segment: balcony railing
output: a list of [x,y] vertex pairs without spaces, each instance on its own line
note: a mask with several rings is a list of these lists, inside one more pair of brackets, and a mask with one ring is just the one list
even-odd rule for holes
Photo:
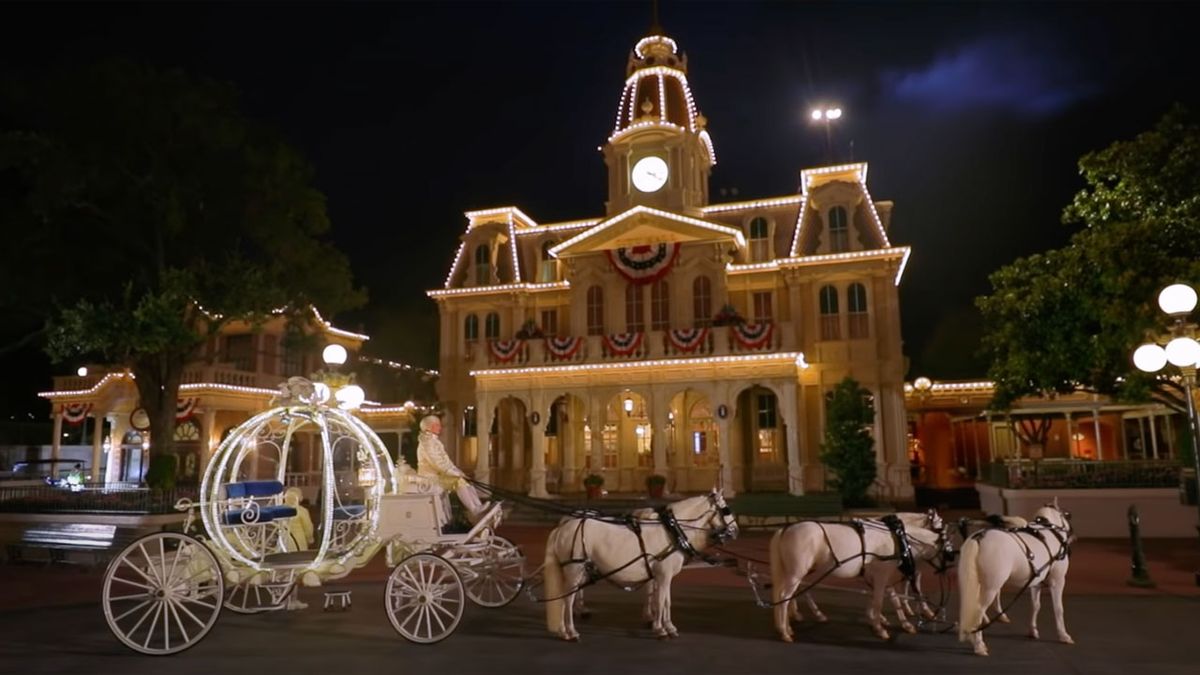
[[[209,364],[186,366],[181,378],[181,384],[213,383],[227,385],[273,389],[286,378],[284,376],[253,372],[238,369],[231,364]],[[95,386],[107,373],[103,371],[94,372],[86,376],[58,376],[53,379],[55,391],[86,391]]]
[[463,356],[471,368],[488,369],[562,365],[572,363],[592,363],[621,362],[705,356],[716,356],[787,351],[797,348],[792,322],[780,322],[775,325],[769,340],[758,346],[749,348],[738,342],[727,327],[714,327],[689,351],[690,344],[680,348],[678,340],[672,341],[667,330],[645,332],[639,347],[624,355],[606,347],[604,336],[581,336],[579,347],[568,356],[564,356],[564,351],[556,351],[549,348],[544,338],[530,338],[513,348],[504,340],[494,346],[483,340],[471,343]]
[[197,489],[193,487],[184,487],[167,490],[152,490],[142,487],[135,488],[101,484],[85,484],[74,490],[46,485],[34,486],[0,487],[0,513],[97,513],[158,514],[177,513],[174,507],[180,498],[197,499]]
[[1099,461],[1091,460],[1046,460],[1036,461],[1023,459],[994,462],[986,466],[982,482],[998,487],[1021,489],[1145,488],[1179,487],[1181,465],[1176,461],[1162,460]]

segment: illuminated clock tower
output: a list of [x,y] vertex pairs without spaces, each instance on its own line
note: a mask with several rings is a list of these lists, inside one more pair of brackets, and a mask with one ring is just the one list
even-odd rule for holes
[[674,40],[660,33],[639,40],[629,57],[626,79],[613,132],[602,149],[609,173],[607,214],[611,217],[639,205],[696,216],[708,201],[708,180],[715,158],[705,119],[698,111],[687,81],[687,61]]

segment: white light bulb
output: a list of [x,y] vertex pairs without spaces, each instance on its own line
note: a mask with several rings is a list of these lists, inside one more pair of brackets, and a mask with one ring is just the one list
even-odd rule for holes
[[822,119],[822,110],[813,110],[811,113],[811,118],[816,121]]
[[1161,347],[1155,344],[1144,344],[1136,349],[1133,355],[1133,360],[1136,367],[1140,370],[1150,373],[1156,372],[1160,370],[1166,365],[1167,357],[1165,350]]
[[1165,355],[1167,360],[1174,365],[1181,367],[1195,365],[1200,361],[1200,343],[1194,339],[1189,337],[1179,337],[1170,341],[1165,348]]
[[342,345],[336,344],[330,344],[324,348],[322,355],[324,363],[331,365],[341,365],[346,362],[348,355],[347,350]]
[[827,111],[826,115],[828,119],[837,119],[841,117],[842,113],[841,108],[837,108]]
[[77,375],[81,377],[86,377],[88,374],[88,369],[86,366],[82,366],[77,369]]
[[916,389],[924,391],[931,389],[932,383],[930,379],[923,376],[918,378],[914,381],[913,385]]
[[1158,296],[1159,307],[1166,313],[1173,315],[1191,313],[1197,305],[1197,292],[1190,286],[1183,284],[1173,284],[1163,289]]
[[335,397],[339,403],[339,407],[346,410],[353,410],[359,408],[365,399],[365,393],[363,389],[357,385],[352,384],[341,388],[336,392]]

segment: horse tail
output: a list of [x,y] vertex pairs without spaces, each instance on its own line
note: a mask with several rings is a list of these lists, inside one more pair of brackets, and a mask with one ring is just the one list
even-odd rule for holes
[[[784,574],[782,550],[781,552],[783,530],[782,528],[775,532],[770,541],[769,548],[769,557],[772,587],[774,594],[782,595],[782,581]],[[778,601],[778,597],[773,600]]]
[[555,634],[561,634],[564,627],[564,600],[561,598],[565,584],[561,565],[556,552],[559,531],[557,527],[548,537],[545,551],[543,572],[544,584],[544,596],[551,599],[545,602],[547,626],[548,630]]
[[958,583],[960,594],[960,603],[958,633],[960,641],[968,640],[978,626],[982,625],[984,608],[981,601],[982,589],[979,576],[978,563],[980,549],[979,536],[968,540],[962,547],[958,567]]

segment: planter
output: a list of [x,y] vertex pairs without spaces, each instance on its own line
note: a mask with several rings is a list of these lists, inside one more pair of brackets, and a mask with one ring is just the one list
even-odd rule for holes
[[598,485],[585,485],[587,499],[600,499],[602,492],[602,486]]
[[651,499],[663,499],[665,488],[665,484],[652,484],[648,486],[648,494]]

